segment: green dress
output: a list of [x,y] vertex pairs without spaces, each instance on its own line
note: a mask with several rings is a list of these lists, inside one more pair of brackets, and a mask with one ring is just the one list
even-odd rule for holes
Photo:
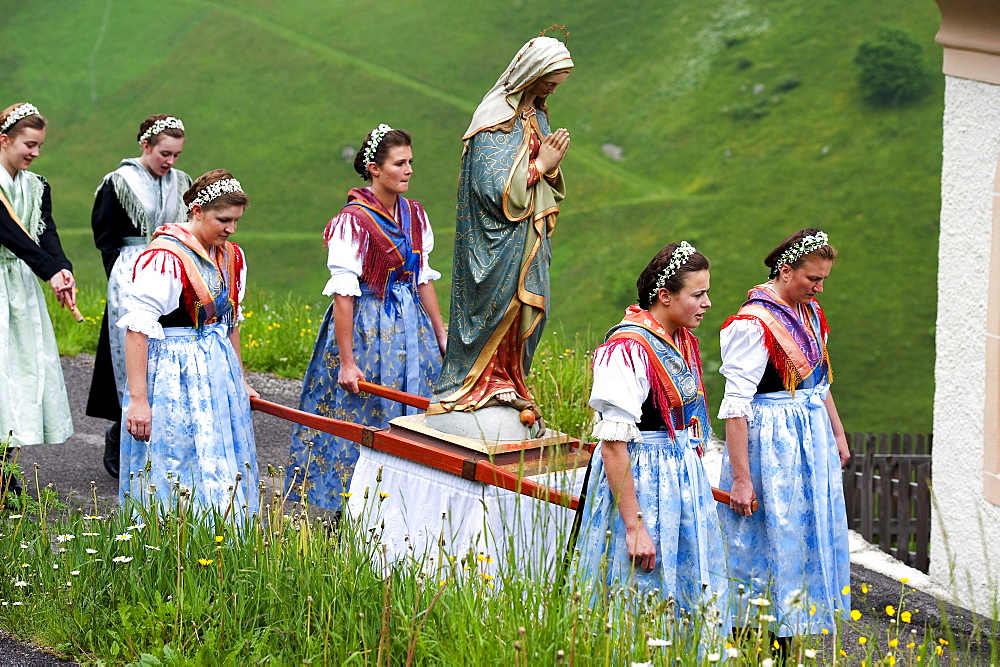
[[47,281],[60,270],[72,268],[62,251],[51,213],[50,188],[43,178],[31,172],[21,171],[12,179],[6,170],[0,169],[0,186],[9,205],[0,205],[0,445],[12,431],[9,446],[62,443],[73,434],[72,420],[56,342],[40,279]]

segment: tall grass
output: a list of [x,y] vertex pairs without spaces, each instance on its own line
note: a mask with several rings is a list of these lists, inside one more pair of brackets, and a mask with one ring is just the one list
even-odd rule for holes
[[[0,520],[0,628],[22,638],[30,638],[77,660],[148,664],[234,664],[264,662],[282,664],[468,664],[689,665],[735,660],[737,664],[773,664],[775,649],[766,630],[771,606],[767,599],[738,595],[742,629],[734,635],[717,623],[718,613],[706,606],[681,611],[679,601],[625,589],[606,596],[555,563],[547,569],[524,568],[525,552],[502,559],[497,553],[451,553],[444,547],[390,561],[381,540],[376,488],[362,512],[333,521],[299,505],[286,503],[278,489],[284,472],[275,469],[261,486],[262,513],[249,517],[200,508],[183,492],[173,489],[166,502],[110,510],[95,494],[70,510],[57,504],[53,490],[37,487],[37,473],[27,479],[30,496],[11,501]],[[841,646],[838,632],[798,638],[789,651],[793,662],[944,664],[978,656],[946,627],[925,627],[909,604],[902,586],[898,603],[880,611],[865,607],[866,584],[854,592],[858,608],[839,627],[861,630],[859,643]],[[895,621],[887,633],[868,623],[873,616],[887,614]]]

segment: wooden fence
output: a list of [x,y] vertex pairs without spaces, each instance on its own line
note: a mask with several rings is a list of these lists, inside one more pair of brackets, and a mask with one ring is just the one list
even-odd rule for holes
[[843,471],[844,488],[849,528],[858,532],[867,540],[901,561],[924,572],[929,570],[929,557],[931,502],[929,484],[931,476],[931,435],[855,433],[849,437],[852,457]]

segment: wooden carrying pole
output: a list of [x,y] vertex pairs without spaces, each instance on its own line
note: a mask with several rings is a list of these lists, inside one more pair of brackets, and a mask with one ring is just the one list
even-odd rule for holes
[[309,413],[257,398],[251,398],[251,405],[253,409],[343,438],[349,439],[362,445],[463,477],[471,481],[478,481],[576,510],[580,499],[572,495],[519,476],[495,465],[489,461],[463,457],[459,454],[395,435],[387,431]]
[[[354,423],[316,415],[257,398],[250,398],[253,409],[343,438],[409,460],[475,481],[491,485],[576,510],[579,506],[580,497],[531,481],[486,460],[463,457],[459,454],[395,435],[387,430],[364,426]],[[362,391],[425,410],[430,403],[429,399],[364,381],[359,381],[359,387]],[[730,494],[712,486],[712,493],[715,500],[726,505],[730,504]],[[752,511],[757,511],[757,502],[753,501]]]

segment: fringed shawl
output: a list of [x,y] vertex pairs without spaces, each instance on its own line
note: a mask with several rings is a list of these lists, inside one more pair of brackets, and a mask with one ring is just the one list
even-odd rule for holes
[[[397,206],[398,222],[368,188],[353,188],[348,194],[348,202],[340,212],[351,217],[351,241],[358,244],[358,257],[363,257],[360,281],[366,283],[380,300],[384,300],[389,286],[395,281],[410,281],[416,288],[421,263],[424,213],[422,207],[418,202],[399,196]],[[324,231],[324,244],[329,245],[338,225],[339,215],[328,223]]]
[[176,258],[180,262],[182,287],[181,304],[189,315],[196,328],[216,322],[234,326],[241,289],[240,280],[244,263],[243,251],[236,244],[229,242],[217,248],[213,258],[189,230],[178,224],[168,224],[157,229],[150,244],[137,260],[133,272],[133,281],[137,271],[148,266],[158,253],[166,253]]
[[706,438],[710,431],[698,340],[689,329],[681,327],[671,337],[648,311],[633,305],[626,310],[623,320],[609,331],[605,343],[595,351],[594,364],[601,362],[615,349],[620,347],[641,349],[648,360],[645,370],[653,403],[662,415],[671,437],[676,437],[672,414],[675,409],[683,409],[684,427],[692,430],[692,438]]
[[750,320],[760,324],[764,332],[764,343],[767,349],[770,361],[774,366],[786,390],[793,393],[798,385],[820,367],[831,383],[833,379],[826,343],[829,332],[827,321],[818,301],[814,299],[806,306],[808,316],[805,321],[800,320],[793,307],[781,300],[773,289],[772,283],[768,282],[754,287],[748,293],[748,298],[737,314],[727,319],[722,328],[726,327],[736,320]]

